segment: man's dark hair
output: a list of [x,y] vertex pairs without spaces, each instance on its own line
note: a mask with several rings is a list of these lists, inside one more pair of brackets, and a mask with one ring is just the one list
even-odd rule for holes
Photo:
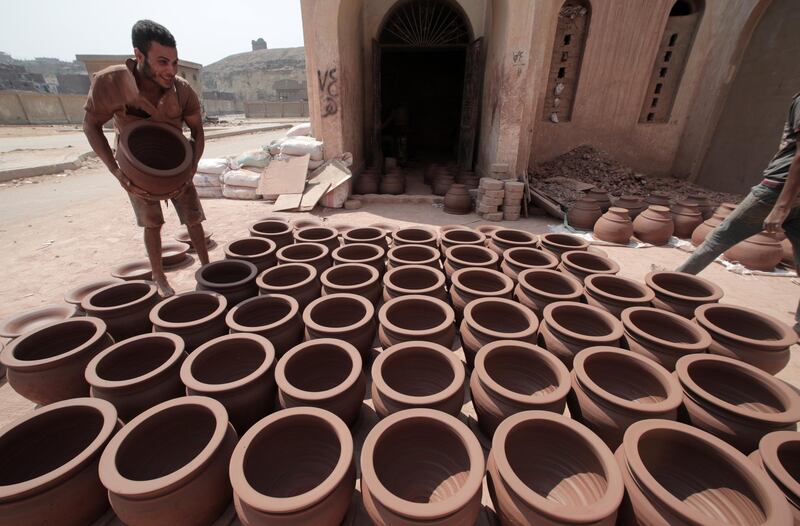
[[132,28],[132,43],[134,48],[138,48],[145,56],[149,51],[151,41],[155,41],[162,45],[175,48],[176,42],[172,34],[163,26],[151,20],[146,19],[137,21]]

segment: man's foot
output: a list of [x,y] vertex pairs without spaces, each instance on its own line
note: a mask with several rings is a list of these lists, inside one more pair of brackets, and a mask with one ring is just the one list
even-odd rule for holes
[[162,275],[160,276],[154,276],[154,281],[157,287],[159,295],[164,298],[166,298],[174,295],[175,293],[174,289],[170,285],[167,280],[166,276]]

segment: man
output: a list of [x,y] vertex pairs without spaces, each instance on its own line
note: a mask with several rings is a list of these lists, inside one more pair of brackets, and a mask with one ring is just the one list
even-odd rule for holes
[[[132,183],[119,167],[102,129],[103,125],[113,118],[117,136],[126,125],[142,119],[147,119],[171,125],[182,131],[184,121],[191,132],[193,151],[192,174],[195,170],[204,150],[204,137],[199,99],[188,83],[176,75],[178,60],[175,39],[166,28],[150,20],[140,20],[133,26],[132,37],[135,59],[128,59],[124,65],[112,66],[95,74],[85,107],[84,131],[93,150],[128,193],[138,225],[144,228],[144,243],[152,270],[153,278],[162,296],[169,296],[175,293],[165,276],[161,259],[161,230],[164,220],[160,201]],[[181,221],[185,225],[202,264],[207,264],[209,260],[202,223],[205,218],[196,190],[191,182],[169,196]]]
[[[800,193],[800,151],[797,147],[797,142],[800,131],[800,93],[793,97],[779,150],[763,173],[763,180],[751,189],[750,193],[716,229],[711,232],[703,244],[680,266],[676,270],[693,274],[697,274],[727,249],[762,230],[773,234],[784,231],[792,245],[796,264],[800,265],[800,203],[797,198]],[[800,304],[795,315],[795,329],[800,335]]]

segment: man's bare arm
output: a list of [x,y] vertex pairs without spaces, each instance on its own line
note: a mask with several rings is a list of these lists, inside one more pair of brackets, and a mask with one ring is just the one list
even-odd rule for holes
[[787,179],[775,204],[764,222],[764,230],[769,233],[779,232],[794,204],[800,191],[800,149],[798,149],[790,167]]
[[191,132],[191,136],[194,142],[193,172],[196,171],[197,166],[202,156],[204,148],[204,133],[201,113],[197,113],[193,115],[185,117],[184,119]]
[[103,123],[97,121],[87,112],[85,115],[83,123],[83,130],[93,150],[112,173],[115,173],[119,168],[113,154],[113,152],[103,132]]

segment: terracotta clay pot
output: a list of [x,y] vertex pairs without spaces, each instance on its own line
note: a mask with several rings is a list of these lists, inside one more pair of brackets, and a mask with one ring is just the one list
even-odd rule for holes
[[313,524],[321,526],[337,526],[344,521],[355,489],[356,475],[353,440],[349,430],[340,418],[327,411],[312,407],[300,407],[279,411],[259,421],[243,436],[232,455],[229,472],[233,488],[236,512],[241,523],[246,526]]
[[385,231],[379,228],[371,227],[360,227],[348,230],[342,234],[342,240],[345,245],[356,243],[364,243],[376,245],[387,251],[388,249],[388,239]]
[[423,245],[435,248],[439,247],[436,233],[429,229],[420,227],[406,227],[393,231],[392,236],[393,242],[395,247],[406,245]]
[[653,306],[660,309],[675,313],[687,318],[692,318],[697,307],[707,303],[716,303],[723,297],[723,291],[715,284],[707,280],[687,273],[663,271],[654,271],[645,276],[645,284],[652,289],[656,296],[653,300]]
[[609,194],[607,189],[599,187],[594,187],[585,192],[585,197],[590,199],[594,199],[598,204],[604,213],[611,207],[611,203]]
[[614,206],[617,207],[626,209],[631,220],[635,219],[639,214],[647,208],[647,205],[642,197],[633,195],[623,195],[615,201]]
[[350,264],[355,263],[369,265],[375,268],[381,276],[385,271],[385,253],[384,249],[377,245],[364,243],[352,243],[339,247],[332,252],[333,265]]
[[463,226],[462,228],[449,229],[441,232],[439,242],[442,253],[451,247],[460,246],[476,246],[483,247],[487,239],[485,235],[481,233]]
[[278,264],[281,265],[289,263],[305,263],[314,266],[319,274],[331,266],[333,262],[328,247],[318,243],[299,243],[280,248],[277,253]]
[[88,315],[102,319],[106,324],[106,331],[117,341],[152,331],[152,325],[149,319],[149,312],[160,299],[155,284],[145,281],[130,281],[111,285],[97,290],[85,297],[80,306]]
[[476,227],[475,226],[475,230],[483,234],[487,237],[487,242],[488,244],[488,239],[494,231],[495,231],[504,227],[496,225],[488,224],[484,224]]
[[358,418],[366,390],[366,381],[362,371],[362,359],[357,348],[345,341],[329,338],[322,338],[304,342],[294,347],[279,360],[275,372],[280,406],[284,409],[302,406],[309,406],[328,410],[343,420],[348,426],[352,426]]
[[200,267],[194,275],[197,283],[196,290],[201,291],[205,290],[216,292],[226,297],[229,309],[247,299],[257,295],[258,287],[255,282],[258,272],[256,266],[250,262],[238,260],[221,260],[211,262]]
[[265,337],[255,334],[229,334],[209,341],[200,347],[183,363],[179,373],[187,395],[199,395],[215,399],[225,407],[230,422],[239,434],[243,433],[257,421],[271,412],[275,402],[276,388],[274,377],[276,355],[273,345]]
[[499,427],[494,435],[488,462],[488,484],[495,510],[501,524],[546,524],[551,525],[588,524],[602,526],[613,526],[625,491],[622,476],[611,451],[597,436],[584,426],[567,417],[544,411],[524,411],[508,418]]
[[567,223],[574,228],[586,230],[592,230],[597,220],[601,217],[603,213],[598,202],[594,199],[586,197],[582,197],[575,201],[569,209],[567,213]]
[[110,274],[115,278],[127,281],[142,280],[152,280],[152,270],[149,262],[146,258],[142,260],[130,261],[116,266],[111,269]]
[[538,236],[522,230],[502,228],[495,231],[489,236],[487,247],[495,252],[502,257],[505,250],[512,248],[526,247],[529,248],[536,248],[538,241]]
[[339,237],[339,232],[335,229],[330,227],[317,226],[302,228],[294,232],[295,244],[306,243],[318,243],[326,246],[331,252],[340,246]]
[[665,245],[670,239],[675,231],[675,227],[670,210],[666,206],[652,205],[637,216],[633,222],[634,234],[636,238],[643,242],[658,246]]
[[619,317],[624,309],[631,307],[649,307],[656,294],[651,289],[642,283],[615,275],[594,274],[585,278],[584,282],[585,288],[585,298],[588,304],[602,308]]
[[452,185],[455,184],[455,180],[454,176],[450,175],[440,175],[434,179],[432,186],[432,194],[439,196],[446,196],[447,193]]
[[353,294],[363,297],[376,306],[382,295],[382,290],[379,271],[372,266],[356,263],[337,265],[326,270],[321,277],[323,296],[339,293],[346,293]]
[[186,357],[184,343],[181,337],[171,333],[151,333],[134,337],[112,345],[94,357],[88,364],[85,370],[85,378],[90,387],[91,396],[109,401],[114,405],[121,420],[127,422],[145,410],[160,403],[183,395],[184,391],[179,374],[181,365]]
[[99,520],[109,508],[107,493],[98,476],[98,462],[102,451],[119,426],[115,407],[107,401],[91,398],[75,398],[36,409],[0,429],[0,452],[5,464],[0,477],[0,514],[5,524],[84,526]]
[[135,121],[125,126],[119,135],[115,157],[121,170],[133,184],[150,194],[166,198],[167,195],[178,190],[185,184],[191,180],[194,174],[192,169],[193,148],[180,130],[173,126],[148,119]]
[[605,310],[585,304],[565,301],[548,304],[543,311],[543,319],[540,325],[540,335],[539,342],[571,369],[575,354],[588,347],[599,346],[611,346],[618,347],[624,332],[622,323]]
[[293,347],[301,342],[303,338],[304,330],[298,301],[294,298],[283,294],[268,294],[249,299],[239,304],[228,312],[225,319],[231,333],[243,333],[259,335],[269,340],[273,346],[276,356],[280,357]]
[[[291,222],[294,233],[304,228],[317,227],[323,227],[322,222],[314,218],[305,217],[305,218],[296,219]],[[281,220],[289,221],[285,219]]]
[[636,353],[649,358],[668,370],[673,372],[677,360],[686,355],[707,352],[712,340],[708,332],[697,324],[673,313],[650,307],[631,307],[624,310],[621,314],[621,318],[625,331],[625,341],[627,348]]
[[725,218],[715,213],[708,219],[707,219],[697,227],[695,229],[692,233],[691,240],[693,246],[698,246],[703,243],[708,236],[715,228],[721,224],[724,219]]
[[338,293],[323,296],[312,302],[303,312],[303,321],[305,325],[305,340],[328,338],[343,340],[354,346],[359,352],[364,363],[368,362],[376,329],[374,304],[366,298],[353,294]]
[[257,277],[256,283],[262,295],[283,294],[293,297],[297,302],[301,312],[312,301],[321,295],[321,282],[316,268],[308,264],[300,263],[291,264],[284,264],[268,269]]
[[800,482],[797,478],[797,467],[800,460],[800,433],[792,431],[776,431],[765,436],[759,443],[759,448],[749,455],[750,460],[756,465],[765,471],[770,478],[784,494],[791,508],[795,526],[800,525]]
[[612,207],[595,223],[593,232],[595,237],[604,241],[625,245],[629,243],[633,233],[633,226],[629,215],[627,209],[616,207]]
[[441,271],[424,265],[405,265],[388,271],[383,277],[383,298],[384,302],[401,296],[414,294],[428,296],[446,301],[448,297],[445,287],[446,277]]
[[467,304],[478,298],[512,298],[515,284],[512,279],[499,271],[481,268],[466,268],[454,272],[451,276],[450,299],[455,312],[457,321],[461,320],[463,311]]
[[237,440],[236,433],[228,421],[226,410],[220,402],[206,397],[186,396],[165,402],[149,409],[132,420],[112,438],[101,456],[99,466],[100,479],[108,491],[108,498],[115,513],[121,521],[130,526],[155,526],[160,524],[209,525],[222,515],[231,500],[231,489],[228,477],[228,464]]
[[398,195],[403,193],[405,189],[405,177],[399,174],[386,174],[381,180],[379,184],[379,192],[382,194]]
[[479,427],[488,436],[492,436],[500,423],[512,415],[529,410],[542,410],[562,414],[566,406],[566,399],[570,389],[569,371],[556,357],[536,345],[522,341],[496,340],[482,347],[476,355],[475,366],[470,378],[470,389]]
[[180,243],[164,243],[161,248],[162,252],[162,256],[161,260],[163,269],[177,266],[192,260],[188,255],[189,248],[187,245]]
[[589,243],[578,237],[568,234],[560,234],[548,233],[539,236],[539,244],[538,248],[549,252],[559,258],[565,252],[578,250],[585,251],[589,248]]
[[405,265],[425,265],[438,270],[441,269],[440,260],[441,254],[439,250],[431,246],[421,245],[402,245],[391,248],[387,253],[387,271]]
[[276,253],[277,249],[275,242],[268,238],[258,237],[250,237],[236,240],[226,245],[223,250],[225,254],[225,259],[232,259],[248,261],[254,264],[259,272],[271,267],[277,263]]
[[472,200],[466,186],[463,184],[456,183],[451,185],[444,196],[444,212],[452,214],[461,215],[469,213],[472,208]]
[[186,352],[190,353],[199,346],[209,340],[227,333],[228,329],[225,319],[228,304],[226,297],[215,292],[205,291],[192,291],[169,297],[154,306],[149,315],[154,331],[173,333],[181,337],[185,345]]
[[738,207],[738,203],[723,202],[716,208],[714,212],[723,217],[727,217],[730,213]]
[[528,308],[510,299],[500,298],[480,298],[469,302],[463,312],[463,320],[460,325],[460,337],[467,364],[471,369],[474,364],[475,356],[481,348],[491,342],[499,340],[511,340],[537,344],[539,322],[535,314]]
[[11,316],[0,321],[0,336],[7,338],[13,339],[47,325],[74,317],[79,315],[79,311],[83,311],[79,307],[71,304],[67,305],[49,305],[28,310]]
[[694,193],[688,195],[685,201],[689,203],[692,203],[697,205],[701,214],[704,219],[709,219],[712,215],[715,208],[714,206],[708,197],[702,194],[698,193]]
[[[174,236],[175,241],[188,245],[190,252],[196,252],[193,242],[190,237],[187,230],[183,230]],[[213,232],[205,228],[204,229],[204,236],[207,248],[215,247],[215,242],[211,239],[213,235]]]
[[[783,498],[764,473],[759,471],[745,456],[714,436],[681,423],[664,420],[652,419],[634,423],[625,434],[623,443],[615,454],[625,483],[626,495],[619,512],[618,524],[626,526],[660,524],[791,524],[791,514]],[[662,451],[671,451],[665,456]]]
[[267,238],[273,241],[278,249],[293,243],[293,228],[287,221],[275,219],[265,219],[257,222],[251,225],[249,229],[251,236]]
[[482,480],[485,472],[485,464],[482,449],[477,439],[467,426],[453,416],[431,409],[409,409],[387,416],[369,432],[363,445],[361,455],[361,489],[364,506],[371,520],[378,526],[426,524],[435,524],[445,526],[475,524],[481,511]]
[[606,275],[613,275],[618,273],[620,269],[619,265],[611,259],[590,252],[582,251],[570,251],[562,254],[561,263],[558,268],[562,272],[571,274],[581,281],[585,280],[588,276],[597,274]]
[[456,333],[454,324],[455,314],[452,307],[443,301],[432,297],[420,295],[404,295],[386,302],[380,309],[378,314],[379,320],[378,336],[384,349],[406,341],[426,341],[440,344],[448,348],[452,348]]
[[580,301],[584,291],[583,285],[573,276],[550,269],[527,269],[518,274],[518,283],[514,292],[515,299],[532,310],[538,319],[542,319],[544,309],[548,304],[560,301]]
[[380,177],[377,173],[370,173],[364,172],[359,175],[354,184],[354,194],[362,195],[371,194],[377,194],[379,189]]
[[64,298],[65,302],[75,306],[77,310],[77,315],[81,315],[85,314],[81,308],[81,303],[84,298],[93,292],[109,285],[117,284],[123,282],[124,280],[117,278],[107,278],[109,279],[98,280],[81,284],[65,293]]
[[785,265],[789,267],[795,267],[797,263],[794,256],[794,250],[791,243],[788,239],[784,239],[781,243],[782,251],[782,258],[781,262]]
[[501,271],[517,283],[519,273],[527,269],[555,269],[559,263],[559,258],[547,251],[526,247],[519,247],[506,250],[503,255],[503,260],[500,267]]
[[651,360],[620,348],[608,347],[591,347],[579,352],[575,358],[571,375],[572,390],[567,400],[571,417],[581,422],[592,430],[614,451],[621,443],[626,429],[635,422],[653,418],[677,420],[679,409],[683,400],[683,390],[675,377],[667,370]]
[[668,207],[672,204],[672,196],[669,192],[653,191],[645,198],[645,202],[650,205],[654,205]]
[[746,454],[756,449],[761,438],[772,431],[795,430],[800,417],[800,395],[782,381],[750,365],[731,358],[711,355],[698,355],[681,358],[676,365],[675,373],[684,391],[684,405],[687,422],[720,438]]
[[454,416],[458,416],[464,402],[464,383],[466,375],[464,367],[458,356],[449,349],[431,342],[411,341],[392,346],[380,353],[372,365],[371,374],[372,381],[371,396],[377,414],[382,418],[402,410],[416,408],[428,408],[438,410]]
[[444,270],[448,280],[450,280],[454,272],[466,268],[484,268],[493,270],[497,270],[498,266],[499,256],[493,251],[483,246],[463,245],[458,245],[446,249],[445,254]]
[[709,333],[712,340],[708,351],[713,354],[730,357],[750,364],[771,374],[776,374],[786,366],[790,359],[790,346],[797,342],[797,336],[793,328],[775,318],[748,308],[721,304],[710,304],[699,307],[695,312],[697,323]]
[[674,225],[674,235],[679,238],[691,238],[692,233],[696,227],[703,223],[703,218],[701,213],[697,204],[685,201],[680,201],[671,207],[671,211]]
[[769,234],[763,232],[750,237],[724,252],[724,256],[730,261],[737,262],[750,269],[770,272],[780,263],[783,256],[783,250],[779,241]]

